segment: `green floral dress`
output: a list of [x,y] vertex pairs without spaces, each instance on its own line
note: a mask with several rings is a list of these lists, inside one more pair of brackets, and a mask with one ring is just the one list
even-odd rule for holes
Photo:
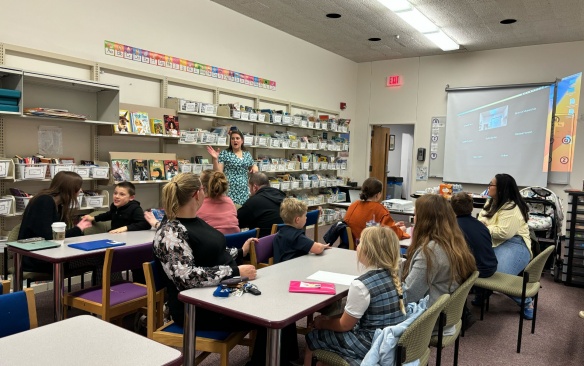
[[229,185],[227,195],[233,200],[234,204],[243,205],[249,197],[248,174],[249,169],[254,165],[254,161],[251,155],[248,151],[243,151],[242,158],[238,158],[234,153],[228,150],[224,150],[219,153],[218,162],[224,165],[223,171],[227,178]]

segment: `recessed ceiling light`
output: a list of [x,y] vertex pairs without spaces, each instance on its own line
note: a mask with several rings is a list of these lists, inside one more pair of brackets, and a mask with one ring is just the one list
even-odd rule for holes
[[373,38],[369,38],[368,40],[374,42],[379,41],[382,39],[377,37],[371,37]]
[[501,21],[500,20],[500,24],[512,24],[518,21],[515,19],[505,19]]
[[336,19],[341,17],[341,15],[336,13],[330,13],[325,15],[327,16],[325,17],[329,18]]

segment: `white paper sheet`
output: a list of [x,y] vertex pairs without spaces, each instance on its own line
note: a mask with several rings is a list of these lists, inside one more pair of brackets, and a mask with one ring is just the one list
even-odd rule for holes
[[329,282],[349,286],[352,281],[359,276],[331,272],[323,271],[317,271],[317,272],[309,276],[308,279],[313,280],[324,282]]

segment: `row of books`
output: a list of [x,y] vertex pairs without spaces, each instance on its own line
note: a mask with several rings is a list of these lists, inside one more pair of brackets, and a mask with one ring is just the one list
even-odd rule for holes
[[124,181],[140,181],[163,180],[169,180],[177,174],[179,173],[178,160],[172,160],[122,159],[112,159],[111,162],[113,176],[114,180],[119,182]]
[[149,118],[148,113],[142,112],[133,112],[126,110],[119,110],[119,124],[114,126],[114,132],[121,133],[127,133],[131,132],[139,134],[151,134],[175,136],[179,136],[180,134],[178,116],[174,116],[164,115],[163,120],[156,118]]

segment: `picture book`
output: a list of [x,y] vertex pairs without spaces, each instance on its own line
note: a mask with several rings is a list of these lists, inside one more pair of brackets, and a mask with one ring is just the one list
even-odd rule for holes
[[130,178],[129,159],[111,159],[112,175],[116,182],[128,181],[132,180]]
[[114,132],[121,133],[125,133],[130,132],[130,112],[127,110],[119,110],[119,120],[118,125],[114,125]]
[[165,160],[164,163],[164,168],[166,179],[169,180],[173,177],[178,174],[178,164],[177,160]]
[[130,114],[131,118],[132,132],[139,134],[150,134],[150,124],[148,114],[143,112],[131,112]]
[[150,175],[151,180],[163,180],[165,179],[164,168],[164,162],[161,160],[149,160],[148,163],[149,163]]
[[165,133],[163,120],[155,118],[151,118],[150,121],[150,130],[152,134],[159,134],[164,135]]
[[148,161],[149,160],[141,159],[133,159],[132,162],[132,169],[131,180],[134,181],[146,181],[150,180],[149,174]]
[[166,135],[175,136],[179,137],[180,133],[178,117],[179,116],[174,116],[164,115],[164,128],[165,126]]

